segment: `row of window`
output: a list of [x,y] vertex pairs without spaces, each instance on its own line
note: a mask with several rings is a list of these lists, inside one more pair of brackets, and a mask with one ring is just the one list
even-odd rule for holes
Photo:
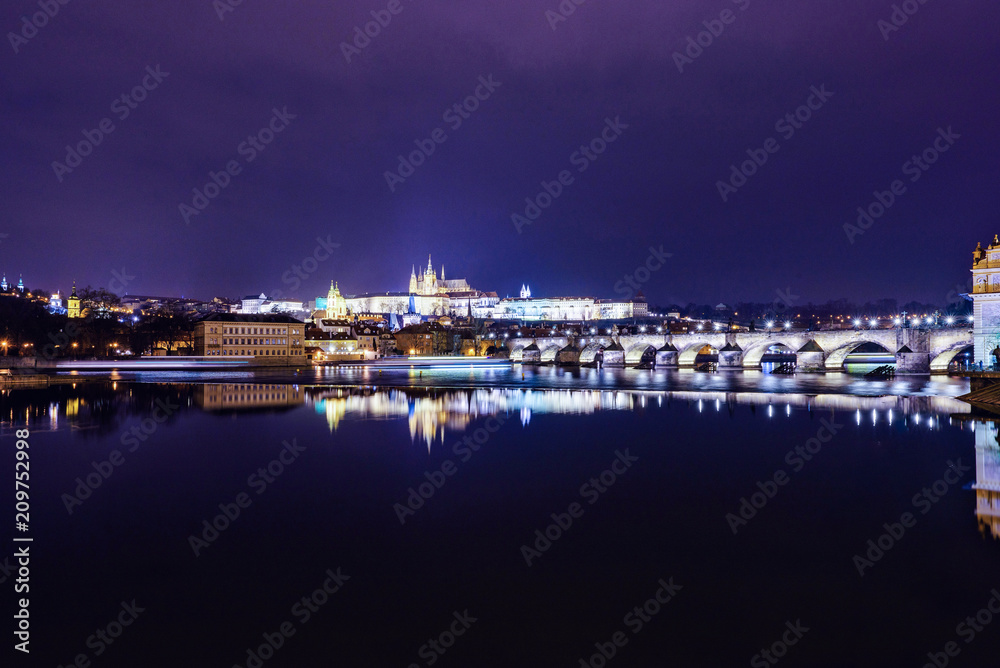
[[[266,349],[235,349],[233,350],[222,350],[220,355],[227,356],[286,356],[285,351],[281,351]],[[302,355],[304,351],[298,350],[291,350],[286,355]],[[219,355],[220,351],[207,351],[206,355]]]
[[[224,334],[274,335],[287,334],[288,332],[287,328],[269,327],[224,327]],[[292,334],[301,333],[301,330],[296,330],[292,329]],[[211,330],[214,332],[214,328]]]
[[[230,339],[228,338],[223,340],[224,345],[287,345],[287,339],[246,339],[242,338],[238,339]],[[218,339],[212,339],[210,343],[218,344]],[[293,345],[298,345],[296,340],[293,339]]]

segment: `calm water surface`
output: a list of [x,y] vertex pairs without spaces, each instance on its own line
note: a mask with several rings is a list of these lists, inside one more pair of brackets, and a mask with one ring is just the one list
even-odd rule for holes
[[[511,371],[385,372],[331,370],[250,377],[162,373],[109,380],[81,376],[76,383],[0,394],[5,470],[13,470],[13,429],[30,426],[32,500],[32,665],[70,665],[81,653],[95,666],[589,666],[771,666],[761,651],[789,666],[922,666],[953,641],[954,666],[996,666],[1000,620],[958,626],[987,606],[999,585],[1000,454],[994,422],[970,419],[968,406],[952,398],[968,390],[959,379],[916,377],[874,384],[852,377],[540,369]],[[123,630],[113,624],[131,600],[143,611]]]

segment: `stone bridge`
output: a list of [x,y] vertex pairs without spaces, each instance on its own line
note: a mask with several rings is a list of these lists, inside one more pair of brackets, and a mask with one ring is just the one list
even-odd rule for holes
[[864,344],[875,344],[896,357],[897,372],[912,373],[946,372],[955,356],[974,345],[971,331],[960,328],[920,329],[898,329],[750,332],[718,332],[679,334],[600,335],[562,336],[509,339],[506,343],[511,360],[519,363],[592,364],[599,361],[606,366],[636,366],[644,362],[655,362],[657,367],[693,367],[698,354],[707,347],[719,356],[719,368],[759,369],[764,355],[769,353],[794,354],[797,359],[797,369],[805,371],[842,371],[847,356]]

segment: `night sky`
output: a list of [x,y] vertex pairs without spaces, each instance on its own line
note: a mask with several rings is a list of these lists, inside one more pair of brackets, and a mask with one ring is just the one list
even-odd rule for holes
[[[651,303],[772,300],[780,288],[805,300],[894,298],[940,302],[969,276],[972,249],[997,233],[1000,5],[990,0],[908,1],[896,27],[888,0],[615,0],[587,0],[561,21],[556,0],[473,2],[441,0],[244,1],[234,8],[212,0],[68,2],[37,31],[21,21],[39,11],[38,0],[10,0],[0,16],[5,39],[2,54],[0,270],[37,288],[66,290],[72,281],[141,294],[232,297],[260,291],[312,299],[337,279],[345,293],[405,290],[411,265],[444,264],[448,278],[466,277],[475,288],[513,295],[527,282],[535,296],[617,296],[616,283],[647,262],[652,247],[673,255],[642,286]],[[906,189],[864,233],[850,237],[843,227],[898,179]],[[536,220],[518,230],[512,219],[565,169],[572,180]],[[718,186],[752,152],[759,156],[769,138],[778,149],[724,202]],[[180,210],[231,160],[239,171],[202,210],[186,219]],[[437,130],[445,139],[402,183],[385,175]],[[903,165],[949,132],[948,150],[914,182]],[[601,135],[608,119],[620,121],[615,139],[595,161],[572,154]],[[339,245],[304,281],[291,272],[318,247],[317,237]],[[775,124],[810,100],[811,90],[829,91],[798,129]],[[276,110],[287,115],[263,151],[241,144],[272,122]],[[84,130],[101,141],[75,168],[65,146],[85,141]],[[374,13],[392,20],[357,49],[352,43]],[[478,91],[483,98],[466,118],[445,112]],[[131,108],[120,97],[145,81],[150,89]],[[700,51],[687,41],[712,28],[722,32]]]

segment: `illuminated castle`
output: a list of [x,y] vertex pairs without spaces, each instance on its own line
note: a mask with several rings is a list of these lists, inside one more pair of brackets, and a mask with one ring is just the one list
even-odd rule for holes
[[415,267],[411,268],[411,274],[409,284],[409,294],[428,296],[445,295],[451,293],[464,293],[473,291],[466,279],[446,280],[444,266],[442,266],[440,279],[437,278],[436,272],[433,268],[430,254],[427,267],[421,276],[416,275]]

